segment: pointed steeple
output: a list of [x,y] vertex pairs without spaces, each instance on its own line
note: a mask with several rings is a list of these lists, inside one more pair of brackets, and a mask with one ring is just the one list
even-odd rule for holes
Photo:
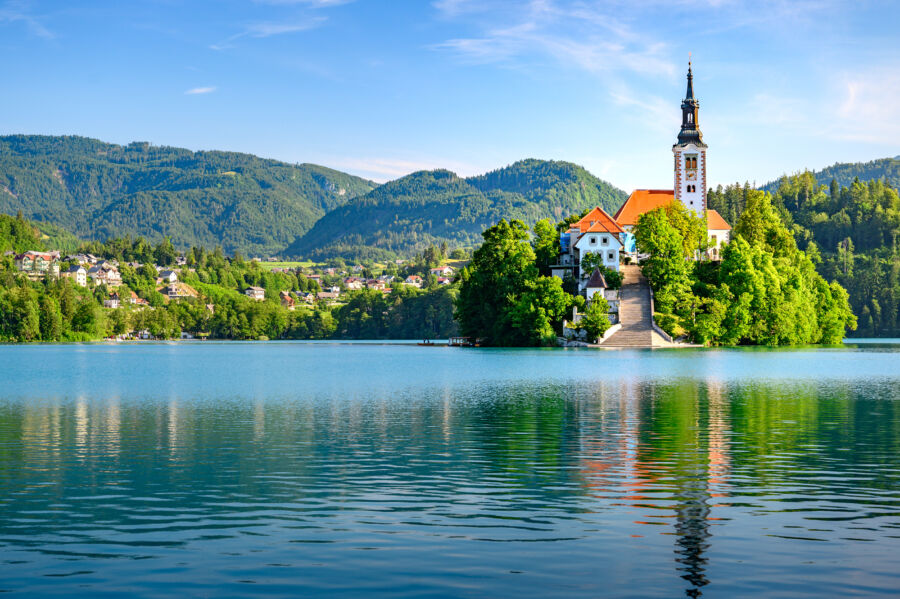
[[685,145],[689,143],[693,143],[699,147],[705,147],[702,140],[702,134],[699,128],[699,101],[694,97],[693,84],[692,64],[689,59],[689,66],[687,74],[687,84],[686,95],[681,105],[683,117],[681,129],[678,136],[678,143],[675,145]]
[[685,100],[694,100],[693,87],[693,77],[692,73],[691,62],[689,58],[689,67],[687,77],[687,89],[686,93]]

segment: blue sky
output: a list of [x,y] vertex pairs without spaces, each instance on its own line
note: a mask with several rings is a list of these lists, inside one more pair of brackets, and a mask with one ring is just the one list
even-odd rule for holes
[[445,167],[464,175],[487,171],[526,157],[570,160],[625,189],[671,186],[671,147],[678,131],[688,53],[693,52],[696,92],[701,102],[700,123],[709,148],[710,182],[765,181],[799,169],[900,154],[900,2],[804,0],[608,0],[236,0],[56,1],[0,0],[0,133],[80,134],[122,144],[134,140],[192,148],[242,151],[293,162],[313,162],[383,181],[423,168]]

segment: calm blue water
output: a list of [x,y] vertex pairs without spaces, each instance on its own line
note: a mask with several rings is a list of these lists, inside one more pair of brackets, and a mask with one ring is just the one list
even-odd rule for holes
[[372,344],[204,343],[179,344],[0,346],[0,591],[27,597],[210,596],[595,597],[899,595],[900,585],[900,345],[862,342],[842,348],[782,350],[492,350]]

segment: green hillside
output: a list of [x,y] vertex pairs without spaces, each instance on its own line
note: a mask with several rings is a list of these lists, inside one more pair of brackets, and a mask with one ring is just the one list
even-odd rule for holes
[[450,247],[473,246],[481,242],[481,232],[501,219],[521,219],[529,224],[546,217],[558,220],[598,204],[613,213],[627,196],[624,192],[593,176],[581,167],[570,163],[529,159],[480,176],[464,178],[445,170],[421,171],[388,183],[328,213],[305,235],[285,251],[286,255],[320,258],[338,255],[349,259],[369,258],[378,259],[412,255],[430,245],[445,243]]
[[[882,180],[894,188],[900,187],[900,156],[892,158],[885,158],[867,162],[847,163],[837,163],[833,165],[811,173],[817,181],[828,185],[833,178],[841,187],[849,187],[857,177],[861,181]],[[774,194],[779,188],[785,177],[769,183],[761,188]]]
[[84,137],[15,135],[0,137],[0,213],[15,214],[20,209],[27,218],[63,227],[81,238],[96,239],[125,235],[140,235],[154,241],[168,235],[177,247],[222,245],[226,252],[239,251],[250,255],[279,253],[329,211],[375,188],[373,183],[347,174],[311,164],[293,165],[246,154],[216,151],[200,152],[135,142],[123,147]]

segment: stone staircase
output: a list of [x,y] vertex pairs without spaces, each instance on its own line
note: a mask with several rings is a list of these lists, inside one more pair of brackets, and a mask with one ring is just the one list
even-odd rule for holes
[[650,291],[649,284],[637,265],[624,265],[622,269],[624,275],[623,284],[620,290],[619,318],[622,326],[619,330],[599,345],[603,347],[621,347],[646,348],[653,347],[655,339],[658,335],[652,329],[652,315],[650,309]]

